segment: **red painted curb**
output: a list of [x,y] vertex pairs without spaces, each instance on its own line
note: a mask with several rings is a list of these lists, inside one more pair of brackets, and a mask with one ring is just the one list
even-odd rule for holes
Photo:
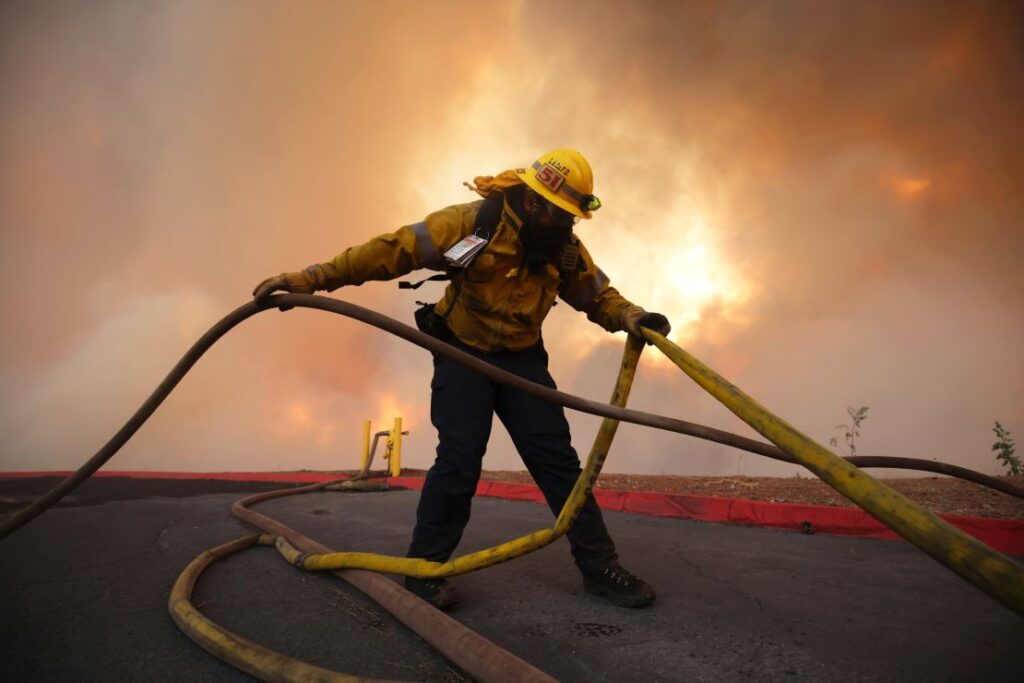
[[[651,492],[608,490],[595,489],[595,496],[602,509],[661,517],[673,517],[802,531],[810,530],[807,524],[817,533],[895,540],[904,540],[877,520],[859,508],[837,507]],[[101,471],[92,476],[162,479],[190,479],[314,483],[344,478],[340,473],[302,471],[294,472],[183,472]],[[950,515],[940,515],[943,519],[999,551],[1015,555],[1024,555],[1024,521]],[[537,485],[482,481],[477,486],[477,495],[545,504]],[[71,471],[35,471],[31,472],[0,472],[0,479],[68,476]],[[423,477],[398,477],[389,479],[392,486],[418,490],[423,487]]]
[[[760,526],[806,532],[812,530],[804,525],[809,523],[815,533],[895,540],[905,540],[865,511],[855,508],[723,498],[652,492],[608,490],[597,488],[595,496],[601,509],[661,517],[674,517],[713,522]],[[945,520],[995,549],[1008,554],[1024,555],[1024,521],[950,515],[939,515]],[[483,481],[478,486],[476,494],[513,500],[546,503],[536,485]],[[393,486],[422,489],[423,478],[399,477],[390,480]]]

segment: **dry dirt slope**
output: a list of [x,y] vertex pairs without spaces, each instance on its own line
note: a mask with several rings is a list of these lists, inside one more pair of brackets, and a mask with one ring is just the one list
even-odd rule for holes
[[[807,478],[711,477],[694,477],[659,475],[602,474],[597,485],[605,489],[655,491],[680,494],[839,506],[853,506],[852,502],[818,479]],[[921,478],[889,478],[883,482],[936,513],[1008,519],[1024,519],[1024,500],[972,483],[945,477],[925,477]],[[484,471],[483,480],[532,483],[528,473],[521,471]],[[1020,487],[1024,487],[1024,477],[999,477]],[[424,472],[413,470],[406,472],[414,476]]]

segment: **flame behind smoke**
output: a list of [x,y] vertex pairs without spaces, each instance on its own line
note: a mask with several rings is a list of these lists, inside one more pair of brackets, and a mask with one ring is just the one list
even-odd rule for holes
[[[283,8],[259,0],[249,3],[0,3],[0,285],[9,293],[0,361],[0,470],[76,466],[124,420],[197,334],[244,299],[258,279],[320,260],[451,203],[475,199],[460,182],[523,164],[548,149],[571,145],[588,155],[604,207],[577,232],[624,296],[673,320],[673,338],[800,427],[825,441],[849,403],[872,405],[864,450],[933,457],[992,470],[987,427],[995,417],[1017,432],[1012,415],[1024,415],[1024,368],[1016,351],[1024,331],[1020,307],[1024,158],[1020,135],[1021,9],[1013,3],[796,4],[616,2],[590,4],[582,14],[574,3],[325,3]],[[435,441],[427,416],[430,356],[354,324],[298,311],[261,316],[218,344],[118,458],[117,467],[208,469],[353,466],[363,419],[382,429],[399,413],[412,428],[405,462],[425,465]],[[564,389],[597,398],[607,395],[620,341],[561,305],[544,326],[553,372]],[[736,472],[735,455],[626,427],[609,468],[637,471]],[[637,406],[733,429],[736,423],[661,365],[654,376],[640,374],[632,399]],[[334,294],[408,321],[416,297],[436,297],[436,289],[398,295],[393,285],[369,284]],[[498,429],[488,467],[517,467],[519,460]],[[591,422],[570,415],[579,438]]]

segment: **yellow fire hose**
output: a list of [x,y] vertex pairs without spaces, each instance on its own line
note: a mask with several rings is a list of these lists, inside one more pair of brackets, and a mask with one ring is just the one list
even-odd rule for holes
[[[619,423],[607,418],[602,421],[586,463],[552,528],[539,530],[496,546],[460,556],[443,563],[422,559],[356,552],[340,552],[323,555],[302,554],[283,538],[278,537],[276,545],[283,557],[300,568],[312,570],[355,568],[422,578],[437,578],[457,576],[523,556],[548,545],[566,533],[578,515],[591,491],[606,458]],[[620,370],[610,404],[622,407],[626,403],[644,342],[630,338],[627,342]]]
[[257,678],[267,681],[296,682],[352,683],[372,680],[343,674],[291,658],[258,645],[219,626],[201,614],[190,600],[195,584],[203,570],[217,560],[254,545],[273,545],[274,536],[255,534],[206,550],[192,561],[175,582],[168,603],[170,614],[179,628],[195,642],[210,653]]
[[[779,419],[705,365],[661,335],[646,330],[648,339],[695,381],[756,430],[859,505],[964,578],[1021,614],[1024,607],[1024,571],[1018,564],[967,535],[830,452]],[[452,577],[511,560],[548,545],[569,530],[599,475],[619,422],[607,418],[603,420],[586,463],[553,528],[540,530],[497,546],[458,557],[444,563],[369,553],[339,552],[324,554],[302,553],[280,535],[273,541],[283,558],[298,567],[309,570],[356,568],[424,578]],[[629,338],[610,405],[623,406],[627,400],[643,343]],[[231,662],[248,651],[241,647],[239,652],[213,652]],[[177,623],[187,632],[193,625],[184,617]]]
[[826,449],[769,411],[713,370],[657,332],[644,330],[645,336],[700,386],[750,426],[789,454],[831,486],[913,544],[978,588],[1024,617],[1024,568],[1013,560],[960,530]]
[[[381,574],[362,570],[333,570],[333,574],[364,593],[408,627],[450,661],[457,665],[473,678],[486,683],[553,683],[553,678],[441,612]],[[272,538],[281,537],[300,550],[312,554],[331,554],[332,550],[275,520],[249,508],[257,503],[276,498],[297,495],[320,490],[332,490],[333,484],[327,483],[255,494],[237,501],[232,506],[232,514],[262,530]]]
[[[1024,616],[1024,567],[960,530],[821,446],[770,412],[710,368],[658,333],[645,329],[648,339],[689,376],[744,421],[831,486],[925,552],[989,595]],[[570,527],[599,473],[618,423],[606,418],[602,424],[585,468],[552,529],[544,529],[495,547],[458,557],[445,563],[365,553],[334,553],[327,555],[305,555],[281,538],[276,545],[283,556],[298,567],[312,570],[350,568],[359,568],[425,578],[450,577],[487,567],[525,554],[551,543]],[[611,405],[625,404],[642,347],[628,343]]]
[[[101,467],[131,437],[204,352],[224,334],[245,319],[274,306],[284,311],[299,305],[334,312],[366,322],[478,370],[486,376],[558,404],[605,417],[582,473],[552,528],[543,529],[492,548],[458,557],[446,563],[365,553],[332,552],[264,517],[266,524],[280,531],[272,542],[287,560],[306,569],[347,569],[337,573],[376,598],[379,586],[359,585],[359,568],[425,578],[454,576],[518,557],[551,543],[569,529],[592,488],[605,459],[619,419],[726,443],[746,450],[804,465],[821,479],[941,563],[1018,614],[1024,615],[1024,567],[966,534],[861,471],[850,460],[835,455],[778,418],[705,365],[661,335],[645,329],[646,337],[696,382],[778,448],[692,423],[624,408],[643,343],[629,339],[610,406],[542,387],[500,370],[384,316],[338,300],[309,295],[281,295],[261,304],[245,304],[210,329],[188,352],[126,425],[87,463],[36,502],[0,524],[0,540],[42,512]],[[268,680],[356,680],[317,668],[294,669],[295,660],[271,653],[213,625],[187,601],[201,569],[217,558],[258,542],[269,545],[271,536],[244,538],[204,553],[192,563],[176,585],[170,604],[175,621],[197,642],[215,654],[241,657],[237,666]],[[238,515],[247,503],[274,496],[263,494],[239,502],[232,508]],[[536,676],[524,669],[521,678],[542,680]],[[301,550],[285,536],[295,539],[310,550]],[[872,459],[891,460],[907,466],[908,459]],[[253,518],[263,516],[245,509]],[[1013,486],[1008,492],[1021,495]]]
[[[259,646],[217,625],[200,613],[190,601],[191,592],[202,570],[215,560],[255,544],[274,545],[286,560],[298,567],[309,570],[361,569],[426,578],[456,576],[517,558],[546,546],[566,533],[571,527],[591,492],[607,456],[619,422],[607,418],[602,421],[586,463],[552,528],[540,530],[497,546],[454,558],[446,563],[432,562],[422,559],[353,552],[318,554],[301,553],[284,536],[256,535],[242,538],[204,552],[189,565],[176,582],[169,601],[169,609],[176,624],[191,639],[213,655],[263,680],[298,681],[318,680],[336,682],[362,680],[300,661]],[[626,345],[621,366],[611,400],[611,405],[624,406],[627,400],[644,342],[630,337]],[[365,481],[344,481],[307,487],[307,492],[319,490],[372,490],[374,483]],[[541,680],[545,675],[529,671],[530,677]],[[517,671],[514,680],[524,680],[524,671]],[[271,492],[258,497],[264,501],[278,492]]]
[[[249,318],[271,309],[286,311],[298,306],[340,314],[381,329],[437,354],[450,358],[493,380],[564,407],[591,414],[705,439],[778,460],[795,463],[796,459],[777,446],[687,421],[609,405],[568,394],[534,383],[503,370],[400,322],[365,308],[334,298],[302,294],[274,295],[260,303],[250,301],[240,306],[216,323],[196,341],[131,417],[102,447],[77,470],[29,505],[0,522],[0,541],[55,504],[93,474],[116,454],[149,418],[208,349],[229,331]],[[1024,499],[1024,489],[980,473],[942,463],[921,459],[877,456],[858,456],[845,459],[850,463],[873,467],[892,467],[936,472],[972,481]]]

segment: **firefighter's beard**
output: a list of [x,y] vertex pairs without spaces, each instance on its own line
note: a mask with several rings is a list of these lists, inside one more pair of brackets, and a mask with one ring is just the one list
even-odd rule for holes
[[541,225],[535,215],[530,215],[524,221],[519,233],[520,239],[524,248],[524,256],[527,266],[534,270],[540,269],[549,263],[559,261],[563,250],[570,237],[572,229],[571,225],[558,227]]

